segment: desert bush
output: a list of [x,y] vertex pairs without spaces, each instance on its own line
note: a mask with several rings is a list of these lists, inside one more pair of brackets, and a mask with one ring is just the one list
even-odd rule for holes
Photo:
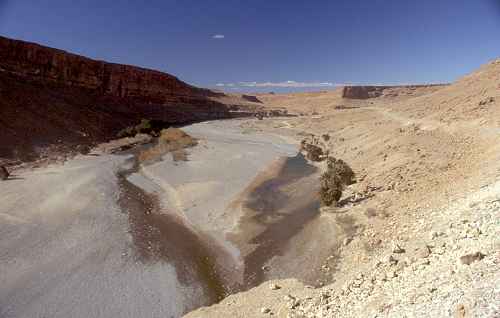
[[156,120],[142,119],[140,123],[136,125],[130,126],[120,131],[117,135],[120,138],[129,137],[133,137],[138,134],[146,134],[150,135],[154,137],[158,137],[160,135],[161,131],[171,126],[171,124],[167,122],[160,120]]
[[320,198],[323,205],[330,206],[339,201],[342,195],[343,185],[338,175],[336,175],[333,171],[327,170],[320,178]]
[[304,139],[301,143],[301,151],[303,151],[306,153],[305,157],[309,160],[317,162],[324,160],[324,153],[321,147],[318,146],[308,142]]
[[337,203],[340,199],[345,186],[355,183],[355,175],[351,168],[342,160],[329,157],[327,160],[327,169],[320,178],[320,198],[323,205],[330,206]]
[[328,157],[327,160],[327,168],[329,171],[333,171],[334,173],[335,174],[339,176],[342,183],[346,185],[350,185],[355,183],[356,182],[355,178],[355,174],[349,165],[342,160],[341,159],[337,159],[333,157]]
[[117,135],[117,137],[122,138],[129,137],[133,137],[137,134],[142,133],[149,134],[153,131],[151,121],[147,119],[142,119],[140,123],[137,125],[128,127],[120,131]]

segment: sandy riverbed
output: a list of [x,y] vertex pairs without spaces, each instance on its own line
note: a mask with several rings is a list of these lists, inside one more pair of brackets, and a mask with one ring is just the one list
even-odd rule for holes
[[[2,317],[53,317],[158,316],[175,317],[195,307],[211,303],[218,285],[230,292],[248,288],[266,279],[296,276],[312,283],[315,273],[294,270],[297,265],[311,264],[314,269],[335,242],[331,224],[325,224],[317,211],[314,183],[317,177],[316,169],[296,158],[297,145],[277,135],[246,130],[239,127],[243,121],[232,120],[198,124],[185,127],[186,132],[199,139],[199,145],[188,150],[188,161],[174,161],[170,153],[155,163],[136,167],[136,173],[122,173],[132,168],[133,157],[129,155],[80,156],[68,162],[34,170],[21,171],[15,179],[0,184],[2,199],[0,210],[0,311]],[[318,232],[329,241],[318,240]],[[122,176],[130,185],[123,188]]]

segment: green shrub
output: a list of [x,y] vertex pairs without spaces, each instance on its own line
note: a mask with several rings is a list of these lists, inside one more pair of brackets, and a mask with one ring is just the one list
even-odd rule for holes
[[323,157],[324,153],[321,147],[308,143],[304,140],[301,143],[301,151],[305,151],[306,155],[306,158],[311,161],[318,162],[323,160],[324,158]]
[[355,174],[351,168],[347,163],[340,159],[337,159],[333,157],[328,157],[327,160],[327,169],[332,172],[336,175],[338,175],[342,183],[346,185],[350,185],[355,183],[356,182],[355,178]]
[[152,128],[151,121],[147,119],[142,119],[140,123],[139,124],[134,126],[130,126],[120,131],[117,135],[117,137],[122,138],[129,137],[133,137],[138,134],[140,133],[144,133],[149,134],[151,133],[153,129]]
[[343,185],[338,175],[328,169],[320,178],[320,198],[323,205],[330,206],[339,201],[342,195]]

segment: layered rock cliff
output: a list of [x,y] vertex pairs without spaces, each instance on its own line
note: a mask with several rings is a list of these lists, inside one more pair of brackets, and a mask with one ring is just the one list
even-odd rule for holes
[[35,81],[54,83],[90,89],[105,95],[123,98],[134,98],[144,102],[161,103],[172,101],[172,97],[187,97],[216,95],[216,93],[207,90],[194,87],[183,82],[171,75],[157,71],[126,65],[117,64],[94,60],[61,50],[46,47],[37,44],[0,37],[0,71],[16,75],[24,79]]
[[175,124],[231,117],[227,106],[211,99],[221,94],[189,85],[169,74],[137,67],[110,63],[94,60],[78,55],[32,43],[0,37],[0,126],[0,157],[36,157],[42,148],[52,145],[70,145],[93,143],[113,138],[119,130],[144,118]]

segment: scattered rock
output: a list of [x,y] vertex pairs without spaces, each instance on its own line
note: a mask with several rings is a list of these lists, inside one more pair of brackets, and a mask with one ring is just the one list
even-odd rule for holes
[[405,253],[405,249],[401,247],[398,243],[394,243],[393,249],[393,253],[399,254],[404,253]]
[[271,309],[264,307],[262,307],[260,311],[262,312],[260,313],[266,314],[271,312]]
[[352,238],[350,237],[348,237],[343,240],[343,245],[346,246],[352,241]]
[[398,262],[398,260],[391,255],[389,255],[384,261],[384,263],[388,263],[390,265],[396,265]]
[[463,304],[459,304],[457,307],[455,314],[455,318],[465,318],[466,316],[466,310],[464,305]]
[[418,248],[416,255],[419,258],[428,258],[431,253],[431,252],[430,248],[426,245],[422,246],[423,247]]
[[460,257],[460,260],[462,264],[469,265],[476,261],[481,260],[486,256],[486,255],[480,252],[476,252],[474,253],[468,254]]
[[0,166],[0,180],[7,180],[10,174],[9,173],[5,167],[4,166]]
[[479,106],[484,106],[494,102],[495,100],[495,98],[493,97],[489,97],[479,102]]
[[394,270],[390,270],[392,271],[388,271],[387,274],[387,278],[392,279],[398,276],[396,271]]
[[435,239],[444,235],[444,233],[440,231],[432,231],[430,235],[430,239],[432,240]]
[[278,285],[276,284],[271,284],[270,287],[271,290],[278,290],[282,288]]

